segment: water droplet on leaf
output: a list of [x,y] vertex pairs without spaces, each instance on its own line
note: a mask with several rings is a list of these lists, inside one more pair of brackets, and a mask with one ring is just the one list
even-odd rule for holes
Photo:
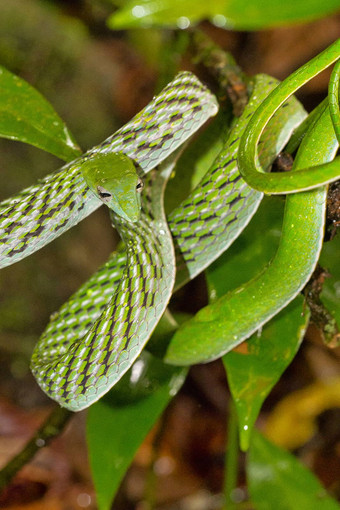
[[190,26],[190,22],[189,18],[185,16],[180,16],[176,21],[177,26],[181,29],[185,29],[189,27]]

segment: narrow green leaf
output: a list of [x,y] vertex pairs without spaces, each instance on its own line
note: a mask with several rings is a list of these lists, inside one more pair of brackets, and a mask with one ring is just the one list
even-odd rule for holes
[[188,28],[189,26],[209,17],[212,12],[216,14],[223,11],[225,0],[214,0],[209,4],[195,0],[129,0],[125,3],[124,7],[111,16],[108,20],[108,26],[113,29],[123,29],[135,27],[164,26],[176,28]]
[[65,161],[70,161],[78,156],[82,152],[74,141],[72,136],[63,122],[53,108],[43,96],[29,84],[4,68],[0,66],[0,136],[6,138],[23,142],[28,143],[53,154]]
[[197,2],[197,0],[128,0],[123,7],[109,18],[108,25],[113,29],[123,29],[135,27],[164,26],[184,29],[205,19],[210,19],[215,25],[229,29],[248,30],[256,30],[281,25],[285,25],[300,22],[305,22],[328,15],[330,13],[340,9],[340,0],[326,0],[322,2],[318,0],[287,0],[283,2],[279,0],[224,0],[212,0],[208,2]]
[[99,401],[89,409],[87,421],[87,440],[89,451],[90,463],[97,495],[98,510],[109,510],[114,496],[125,473],[142,441],[170,400],[178,391],[185,379],[186,370],[168,366],[144,351],[129,371],[114,388]]
[[248,450],[252,430],[264,400],[294,357],[302,341],[309,319],[309,315],[303,297],[299,295],[282,311],[272,320],[264,326],[261,332],[250,337],[246,343],[246,353],[232,351],[223,357],[223,361],[227,374],[230,389],[235,403],[238,416],[239,426],[240,446],[243,451]]
[[216,20],[219,25],[227,28],[231,26],[235,29],[242,30],[257,30],[282,25],[286,25],[304,22],[308,22],[314,19],[320,18],[340,9],[340,4],[339,0],[326,0],[322,2],[319,0],[285,0],[283,3],[282,0],[225,0],[224,9],[221,13],[225,19],[224,21],[219,15]]
[[247,475],[251,499],[257,510],[297,510],[339,510],[340,506],[327,493],[315,476],[309,471],[293,456],[269,442],[258,432],[254,429],[247,464]]

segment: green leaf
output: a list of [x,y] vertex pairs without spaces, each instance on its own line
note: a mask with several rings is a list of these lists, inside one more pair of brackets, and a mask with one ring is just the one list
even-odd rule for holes
[[195,24],[202,20],[207,19],[211,20],[215,25],[229,29],[248,30],[256,30],[281,25],[285,25],[300,22],[305,22],[328,15],[340,8],[340,0],[326,0],[322,2],[318,0],[287,0],[283,2],[279,0],[224,0],[212,0],[208,2],[199,2],[195,0],[127,0],[124,7],[110,17],[108,21],[109,27],[113,29],[123,29],[135,27],[162,26],[177,28],[188,28],[191,24]]
[[70,161],[80,155],[81,151],[74,141],[72,136],[63,122],[53,108],[41,94],[25,81],[0,66],[0,136],[6,138],[23,142],[28,143],[53,154],[65,161]]
[[[230,352],[223,357],[231,390],[238,414],[240,443],[243,450],[248,448],[252,428],[265,398],[293,358],[300,344],[309,315],[303,306],[303,299],[300,295],[283,311],[274,319],[263,327],[262,331],[253,335],[246,343],[248,353]],[[207,280],[210,297],[213,301],[257,275],[274,255],[279,242],[284,203],[283,199],[265,196],[257,213],[249,225],[228,251],[207,269]]]
[[339,510],[339,505],[327,493],[315,476],[309,471],[293,456],[269,442],[258,432],[254,429],[247,465],[247,473],[250,495],[256,510],[297,510]]
[[168,366],[144,351],[129,371],[109,393],[89,409],[87,421],[87,440],[89,451],[90,463],[97,495],[97,502],[99,510],[110,510],[111,502],[125,473],[142,441],[170,400],[178,391],[185,379],[186,370]]
[[238,416],[239,427],[240,445],[243,451],[247,450],[254,424],[265,399],[284,371],[294,358],[303,338],[309,319],[309,313],[306,309],[303,297],[299,295],[282,311],[272,320],[264,326],[260,334],[253,334],[245,344],[245,353],[231,351],[222,358],[227,374],[229,385],[235,404]]
[[[322,2],[319,0],[285,0],[283,3],[282,0],[227,0],[221,13],[225,18],[225,28],[231,27],[240,30],[257,30],[282,25],[294,24],[300,22],[308,22],[314,19],[320,18],[340,9],[340,4],[339,0],[326,0]],[[219,17],[215,20],[220,22],[216,24],[223,25],[223,19]]]
[[187,28],[192,24],[198,23],[201,20],[209,17],[212,13],[217,14],[223,10],[224,4],[224,0],[215,0],[209,4],[195,0],[129,0],[125,3],[124,7],[114,14],[108,20],[108,26],[113,29],[123,29],[135,27],[164,26],[178,28]]

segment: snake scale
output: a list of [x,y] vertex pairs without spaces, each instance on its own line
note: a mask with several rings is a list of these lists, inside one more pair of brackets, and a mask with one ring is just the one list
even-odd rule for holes
[[[191,74],[186,72],[178,75],[142,112],[105,142],[51,176],[46,177],[43,182],[0,204],[0,242],[1,266],[6,266],[30,254],[75,224],[99,206],[101,202],[87,186],[80,169],[83,161],[115,152],[124,153],[135,162],[138,175],[145,181],[141,197],[141,218],[133,222],[112,211],[112,221],[121,234],[126,248],[116,253],[53,315],[33,353],[31,368],[42,389],[63,406],[75,411],[88,407],[110,389],[128,369],[141,351],[163,313],[174,290],[203,270],[225,250],[248,223],[261,201],[263,194],[250,188],[241,177],[238,168],[237,155],[240,138],[253,112],[278,82],[266,75],[258,75],[255,80],[251,98],[241,117],[234,122],[224,148],[197,187],[168,217],[170,236],[163,209],[163,190],[183,143],[206,119],[217,112],[215,97]],[[304,117],[304,112],[293,97],[277,112],[261,139],[261,163],[266,169],[285,144],[291,133]]]

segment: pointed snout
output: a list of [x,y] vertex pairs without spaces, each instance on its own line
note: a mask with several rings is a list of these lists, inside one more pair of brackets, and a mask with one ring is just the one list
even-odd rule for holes
[[116,196],[117,204],[117,209],[120,209],[115,211],[118,214],[128,222],[136,223],[140,219],[141,213],[141,206],[140,197],[135,191],[128,193],[124,193],[120,196]]

